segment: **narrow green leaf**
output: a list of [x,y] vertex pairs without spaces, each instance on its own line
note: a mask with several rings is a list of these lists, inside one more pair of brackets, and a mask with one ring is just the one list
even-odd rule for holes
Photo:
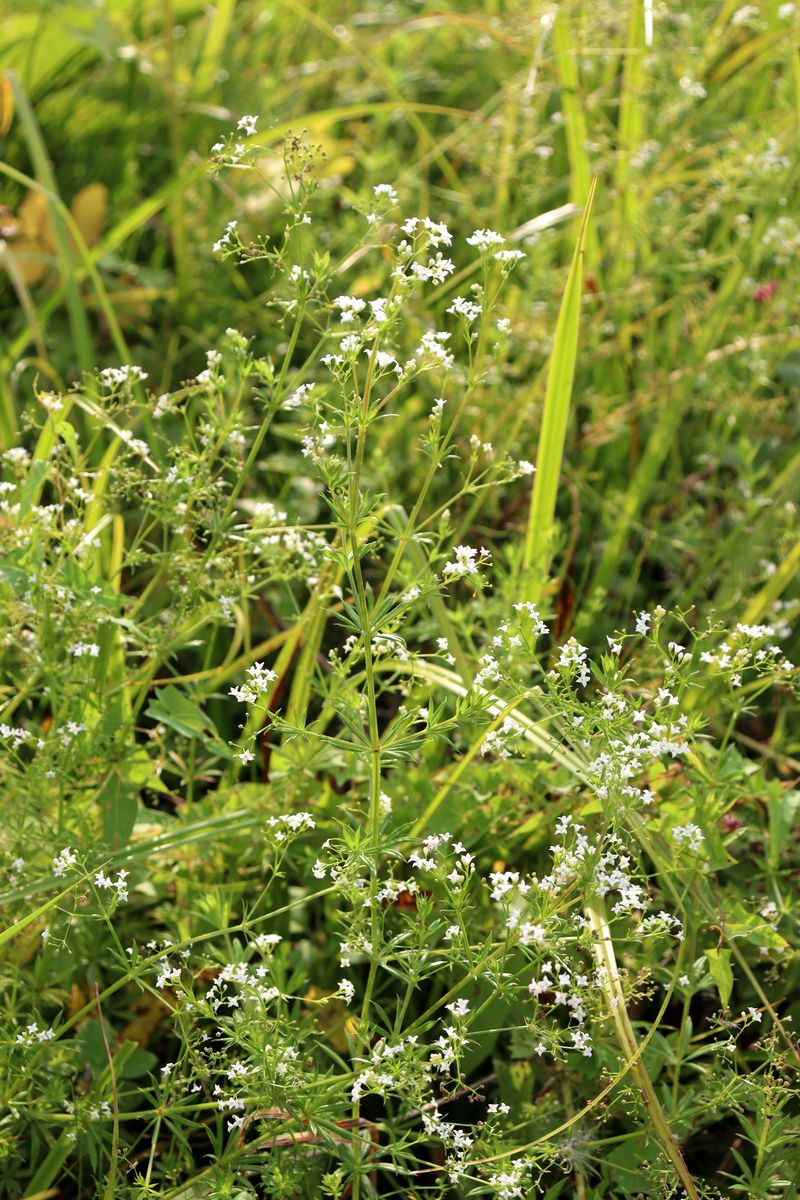
[[[570,170],[570,201],[580,208],[586,205],[593,187],[590,161],[587,146],[590,140],[577,63],[579,48],[572,40],[565,14],[560,12],[553,27],[553,43],[560,86],[560,103],[564,118],[564,125]],[[587,228],[586,239],[587,254],[594,267],[598,257],[597,239],[592,229]]]
[[218,0],[210,14],[206,39],[196,68],[195,81],[196,95],[203,96],[215,85],[218,71],[222,62],[236,6],[236,0]]
[[43,1197],[59,1194],[48,1190],[60,1176],[62,1168],[68,1157],[74,1149],[74,1143],[65,1131],[52,1146],[49,1152],[37,1171],[24,1194],[24,1200],[39,1200]]
[[594,177],[590,188],[562,301],[550,361],[543,416],[537,455],[537,472],[532,493],[524,552],[523,564],[535,592],[539,593],[549,568],[552,552],[553,521],[568,421],[577,354],[582,286],[584,249],[589,219],[597,181]]
[[53,232],[58,251],[67,307],[76,355],[82,369],[89,372],[92,368],[92,345],[89,324],[75,274],[75,257],[70,244],[61,208],[58,202],[59,194],[51,163],[33,108],[21,83],[15,72],[10,71],[8,75],[21,125],[24,132],[36,177],[46,190]]

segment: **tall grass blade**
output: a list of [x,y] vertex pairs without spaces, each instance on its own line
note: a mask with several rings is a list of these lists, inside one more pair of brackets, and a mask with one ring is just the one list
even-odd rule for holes
[[561,305],[551,357],[537,457],[537,472],[532,494],[524,549],[523,566],[535,595],[540,593],[551,562],[554,514],[569,415],[578,344],[585,241],[597,180],[595,176],[591,184]]
[[[553,27],[553,42],[560,85],[560,102],[564,117],[564,125],[570,170],[570,202],[582,209],[587,204],[592,188],[592,174],[588,151],[589,136],[586,115],[581,99],[580,82],[574,48],[565,14],[560,13]],[[595,265],[599,257],[597,237],[593,227],[586,227],[586,251],[590,261]]]
[[631,1072],[640,1094],[653,1130],[682,1185],[687,1196],[694,1200],[699,1200],[699,1196],[676,1139],[672,1132],[643,1061],[637,1054],[637,1042],[630,1020],[617,966],[610,930],[603,900],[596,896],[587,907],[587,914],[595,937],[594,944],[595,958],[620,1047],[626,1062],[635,1062]]
[[77,282],[74,273],[75,259],[68,236],[61,207],[53,197],[59,197],[57,184],[50,160],[33,108],[21,83],[15,72],[9,71],[7,77],[10,83],[16,107],[25,136],[36,177],[46,190],[54,237],[58,252],[66,302],[76,356],[82,370],[91,371],[93,362],[92,341],[89,325]]

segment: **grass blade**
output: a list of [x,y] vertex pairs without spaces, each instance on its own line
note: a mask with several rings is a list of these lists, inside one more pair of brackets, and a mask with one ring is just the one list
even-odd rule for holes
[[57,246],[68,314],[77,358],[82,370],[91,371],[93,360],[91,332],[74,272],[76,263],[66,228],[61,207],[52,197],[60,197],[51,164],[33,108],[15,72],[9,71],[7,77],[11,87],[17,112],[24,132],[36,177],[46,190],[54,237]]
[[654,1133],[683,1186],[686,1195],[693,1200],[699,1200],[699,1196],[685,1162],[678,1143],[668,1123],[642,1058],[638,1054],[636,1037],[628,1015],[626,1002],[621,983],[605,907],[603,900],[597,896],[588,904],[587,913],[594,935],[593,948],[604,991],[621,1050],[626,1063],[633,1063],[632,1076],[638,1089]]
[[537,454],[537,474],[532,493],[524,550],[523,567],[538,595],[549,568],[552,550],[553,520],[567,428],[577,353],[585,244],[589,218],[597,182],[596,176],[591,184],[561,305],[550,362],[543,417]]
[[[591,167],[587,147],[589,136],[586,115],[582,100],[581,87],[576,58],[576,50],[572,44],[565,16],[561,13],[553,26],[553,43],[561,92],[560,101],[565,120],[564,125],[570,170],[570,201],[580,208],[586,206],[593,187]],[[599,257],[597,239],[593,229],[587,227],[586,238],[586,249],[590,262],[596,267]]]

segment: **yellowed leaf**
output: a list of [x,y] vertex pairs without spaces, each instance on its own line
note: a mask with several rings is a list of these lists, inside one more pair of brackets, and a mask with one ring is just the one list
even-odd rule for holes
[[[16,217],[7,210],[8,218],[4,221],[8,229],[5,235],[12,244],[14,256],[23,280],[28,284],[35,284],[42,278],[56,252],[56,242],[47,198],[39,191],[31,190],[21,203]],[[108,191],[104,184],[92,183],[80,190],[75,197],[71,206],[72,216],[86,245],[91,247],[99,241],[106,221],[108,209]]]
[[0,79],[0,137],[4,137],[8,131],[12,123],[14,108],[13,93],[10,82],[5,76]]
[[20,274],[26,284],[36,284],[46,272],[51,257],[42,251],[38,243],[22,239],[14,244],[13,254]]
[[[343,1000],[337,997],[331,992],[312,985],[304,999],[313,1004],[316,1010],[316,1021],[321,1031],[325,1034],[332,1045],[342,1054],[348,1050],[348,1038],[353,1039],[357,1031],[355,1015],[348,1009]],[[325,1004],[319,1005],[320,1000],[327,1000]]]
[[145,993],[138,997],[133,1005],[133,1016],[124,1026],[121,1032],[120,1041],[136,1041],[142,1048],[147,1046],[159,1024],[170,1015],[171,1010],[168,1001],[174,999],[174,993],[166,991],[163,998]]
[[91,247],[99,241],[105,224],[108,210],[108,190],[104,184],[92,183],[80,190],[75,197],[71,206],[72,215],[87,246]]
[[28,284],[33,284],[39,281],[47,269],[55,248],[51,221],[46,197],[41,192],[31,191],[26,196],[19,208],[18,216],[20,224],[19,237],[13,242],[13,252],[23,279]]
[[23,200],[19,208],[19,216],[22,222],[22,236],[27,240],[38,244],[43,250],[51,253],[55,251],[55,243],[47,198],[40,191],[30,191]]

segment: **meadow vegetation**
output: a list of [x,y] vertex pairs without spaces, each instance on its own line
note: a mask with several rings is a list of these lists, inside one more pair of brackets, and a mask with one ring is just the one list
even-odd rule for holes
[[678,1197],[783,1200],[798,1195],[798,695],[800,408],[798,140],[800,136],[800,7],[792,3],[364,0],[38,1],[4,10],[0,104],[0,1194],[15,1200],[169,1200]]

